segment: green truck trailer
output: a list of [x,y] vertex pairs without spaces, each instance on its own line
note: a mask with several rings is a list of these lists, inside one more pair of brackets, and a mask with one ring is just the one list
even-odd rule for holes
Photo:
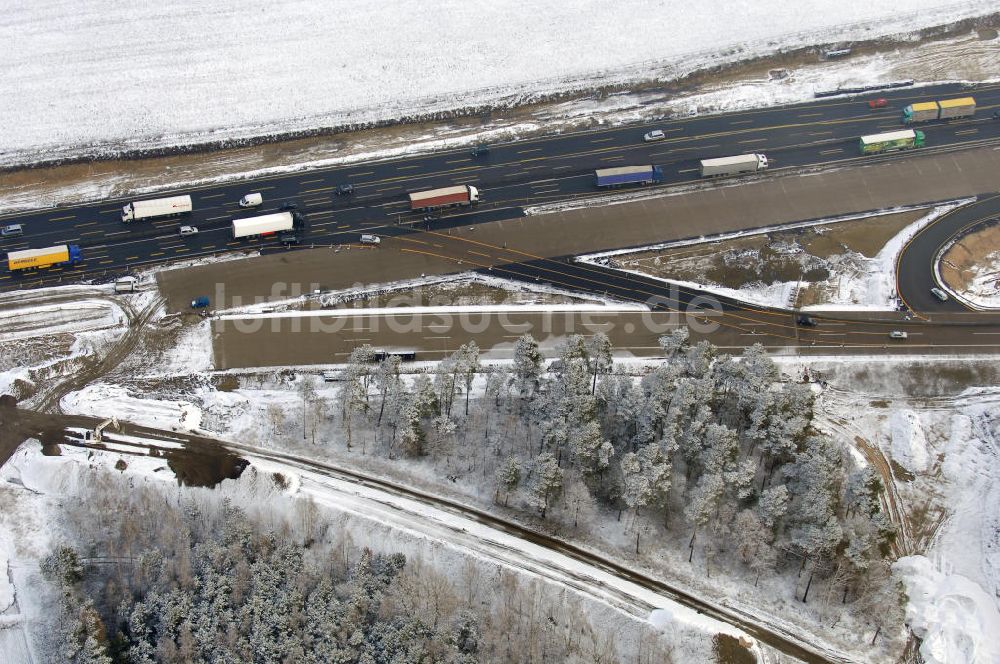
[[923,132],[914,130],[902,130],[860,137],[860,153],[865,155],[919,148],[925,146],[925,136]]

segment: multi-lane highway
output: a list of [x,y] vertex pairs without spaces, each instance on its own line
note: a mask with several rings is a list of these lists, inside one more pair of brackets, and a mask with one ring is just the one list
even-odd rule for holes
[[[398,236],[392,241],[455,262],[490,275],[605,297],[650,308],[648,313],[625,311],[530,311],[422,311],[410,308],[387,312],[367,310],[292,312],[262,315],[236,314],[218,319],[214,327],[216,365],[222,368],[339,363],[364,342],[381,348],[409,348],[422,360],[441,359],[470,339],[495,356],[509,352],[515,339],[527,332],[543,340],[572,333],[590,335],[598,331],[608,334],[617,350],[641,356],[660,355],[657,338],[677,325],[688,325],[696,339],[707,338],[722,349],[736,351],[758,342],[773,352],[789,351],[801,354],[992,354],[1000,351],[1000,323],[993,314],[967,312],[959,317],[929,313],[855,311],[826,312],[812,316],[813,325],[802,325],[796,312],[756,306],[646,277],[573,260],[571,256],[541,256],[484,241],[481,237],[430,231],[416,236]],[[891,339],[891,331],[907,332],[907,339]]]
[[[476,209],[448,213],[431,224],[435,228],[520,216],[522,207],[595,194],[593,169],[617,165],[656,163],[663,167],[666,185],[698,180],[698,159],[753,151],[768,153],[772,172],[835,163],[863,163],[897,156],[859,157],[856,139],[861,135],[898,129],[900,109],[913,101],[975,94],[979,109],[975,118],[921,126],[927,137],[925,152],[994,143],[1000,138],[1000,123],[990,117],[1000,105],[1000,84],[971,87],[955,85],[901,89],[851,98],[826,99],[809,103],[568,134],[494,146],[487,156],[473,157],[466,149],[209,186],[169,193],[191,193],[195,210],[186,218],[124,224],[120,221],[121,206],[129,200],[113,200],[5,216],[0,223],[21,223],[26,234],[0,242],[0,252],[70,243],[81,245],[85,261],[74,268],[52,268],[28,274],[0,273],[0,290],[55,283],[88,275],[117,274],[138,266],[246,248],[277,249],[276,240],[234,241],[229,230],[232,218],[275,211],[283,202],[296,201],[308,219],[302,245],[356,242],[359,232],[416,224],[422,228],[423,215],[408,212],[406,192],[454,184],[473,184],[481,190],[482,202]],[[239,209],[236,202],[245,192],[262,192],[266,204],[253,211]],[[641,136],[652,127],[664,129],[666,140],[644,144]],[[181,239],[176,232],[180,223],[199,226],[200,234]],[[879,96],[889,99],[889,106],[879,110],[869,110],[866,100]],[[353,196],[335,196],[336,187],[347,182],[355,186]]]

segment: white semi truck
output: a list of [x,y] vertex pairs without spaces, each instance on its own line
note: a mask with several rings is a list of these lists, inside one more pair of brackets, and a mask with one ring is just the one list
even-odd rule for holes
[[762,171],[768,168],[768,161],[765,154],[745,154],[733,156],[701,160],[700,165],[701,177],[723,176]]
[[234,239],[270,235],[281,232],[290,231],[294,229],[294,218],[292,212],[281,212],[233,220],[232,229]]
[[156,199],[134,201],[124,206],[122,210],[122,222],[129,223],[134,221],[187,214],[192,212],[193,208],[190,195],[183,195]]

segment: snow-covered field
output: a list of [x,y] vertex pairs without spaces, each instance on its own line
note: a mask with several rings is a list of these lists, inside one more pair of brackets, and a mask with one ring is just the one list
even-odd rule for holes
[[190,0],[125,5],[108,0],[80,4],[57,0],[10,5],[0,18],[0,38],[6,46],[5,65],[0,76],[0,117],[5,117],[0,163],[8,164],[124,148],[158,147],[363,123],[479,105],[515,102],[547,94],[611,83],[674,78],[692,70],[811,44],[903,33],[988,13],[996,6],[987,0],[913,0],[902,13],[897,2],[766,1],[734,4],[719,0],[666,3],[661,0],[634,0],[626,9],[598,0],[581,0],[565,5],[518,0],[439,0],[429,3],[384,3],[368,0],[330,3],[221,0],[209,6]]

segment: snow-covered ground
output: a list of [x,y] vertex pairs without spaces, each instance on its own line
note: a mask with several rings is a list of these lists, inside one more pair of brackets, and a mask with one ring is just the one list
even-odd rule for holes
[[972,267],[973,276],[968,281],[966,290],[961,293],[963,299],[977,307],[985,309],[1000,309],[1000,251],[987,254],[984,264]]
[[[897,302],[895,290],[895,266],[897,256],[905,245],[917,232],[945,214],[976,199],[962,199],[934,207],[926,214],[891,238],[873,258],[864,260],[862,269],[842,274],[833,274],[826,282],[838,284],[836,291],[829,293],[827,302],[803,308],[811,311],[857,309],[893,310]],[[784,308],[791,306],[797,288],[807,285],[806,282],[778,282],[735,289],[711,284],[702,284],[670,279],[661,280],[685,288],[702,291],[758,305]],[[603,252],[578,257],[577,261],[604,266],[609,258],[700,244],[707,240],[697,239]],[[779,227],[785,229],[830,225],[838,222],[885,215],[900,210],[884,210],[876,212],[806,222]],[[773,232],[778,227],[757,229],[712,237],[710,241],[715,242]],[[659,278],[637,270],[626,271],[652,278]],[[837,233],[834,225],[830,232]]]
[[[868,363],[867,386],[854,392],[842,386],[824,392],[819,401],[821,430],[833,427],[841,434],[872,441],[891,462],[896,494],[906,521],[900,536],[911,555],[901,558],[894,566],[894,573],[905,583],[908,599],[906,622],[923,641],[920,653],[928,664],[1000,662],[1000,586],[1000,420],[996,406],[1000,403],[1000,388],[968,388],[964,392],[927,399],[906,396],[905,380],[899,382],[897,374],[906,374],[906,368],[887,363]],[[856,373],[839,362],[822,367],[823,377],[838,385]],[[960,366],[952,360],[925,365],[923,371],[948,375]]]
[[120,308],[113,303],[105,300],[85,299],[70,303],[66,302],[23,309],[17,308],[0,311],[0,343],[31,337],[54,334],[78,332],[100,329],[122,324],[124,320],[124,315]]
[[[673,647],[674,653],[685,661],[709,661],[714,634],[725,633],[743,642],[762,662],[763,652],[753,637],[727,624],[707,617],[668,598],[595,567],[505,533],[466,517],[378,489],[276,463],[250,454],[250,466],[238,480],[225,480],[217,490],[251,513],[292,514],[295,501],[308,497],[361,546],[387,551],[404,551],[409,560],[418,559],[431,564],[442,574],[466,573],[470,564],[494,575],[499,567],[539,581],[554,592],[570,592],[580,616],[597,614],[613,624],[621,645],[629,642],[646,617]],[[0,471],[0,492],[15,497],[20,504],[0,516],[0,563],[9,557],[14,562],[11,585],[5,575],[0,580],[0,600],[20,592],[22,609],[8,621],[8,627],[37,631],[43,627],[40,602],[25,590],[41,586],[36,566],[41,553],[59,536],[59,501],[75,495],[100,472],[113,469],[117,461],[127,459],[129,483],[174,484],[162,458],[66,448],[60,456],[44,456],[38,443],[28,442]],[[14,536],[28,529],[32,546],[14,546]],[[277,471],[285,478],[284,490],[277,489],[270,477]],[[18,660],[4,660],[19,664],[34,661],[28,657]],[[183,489],[194,496],[203,489]]]
[[100,383],[90,385],[79,391],[73,392],[63,398],[60,403],[61,411],[67,414],[76,414],[102,418],[114,416],[123,421],[129,421],[164,429],[180,429],[193,430],[200,426],[201,414],[200,410],[189,402],[142,398],[141,396],[132,396],[124,387]]
[[[209,10],[194,0],[125,5],[108,0],[80,4],[57,0],[11,5],[0,19],[0,38],[7,48],[0,84],[0,116],[6,120],[0,150],[3,165],[112,149],[157,147],[363,123],[475,106],[524,101],[541,95],[605,84],[674,78],[696,69],[812,44],[908,32],[994,11],[989,0],[914,0],[901,12],[898,4],[884,2],[765,1],[735,4],[719,0],[665,4],[659,0],[634,0],[627,11],[599,0],[581,0],[565,5],[509,0],[503,2],[439,0],[429,3],[384,3],[373,0],[330,3],[219,0]],[[722,16],[728,29],[717,29]]]

